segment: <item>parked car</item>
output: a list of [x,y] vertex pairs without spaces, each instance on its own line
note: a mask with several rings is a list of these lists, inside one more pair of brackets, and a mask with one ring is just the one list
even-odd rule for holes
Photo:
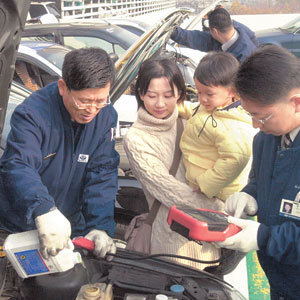
[[[84,262],[84,266],[78,263],[75,268],[62,273],[33,277],[17,282],[14,286],[13,294],[10,299],[30,300],[41,299],[73,299],[79,289],[78,280],[77,285],[73,285],[73,279],[78,279],[77,275],[83,274],[86,282],[99,282],[112,285],[114,299],[131,299],[139,297],[140,299],[153,298],[159,293],[166,294],[174,299],[190,300],[207,299],[216,299],[241,300],[245,298],[230,285],[217,277],[202,271],[187,267],[163,258],[147,256],[126,250],[119,249],[111,262],[104,259],[95,259],[92,254],[81,251]],[[117,61],[117,80],[112,92],[112,102],[115,102],[122,89],[128,88],[128,82],[133,81],[139,66],[143,60],[154,55],[159,55],[168,38],[170,26],[179,21],[183,16],[179,13],[170,16],[147,37],[147,41],[140,42],[129,49],[128,55]],[[0,9],[5,15],[6,20],[11,22],[0,23],[0,29],[3,34],[0,41],[2,69],[6,76],[0,76],[0,86],[3,92],[0,105],[6,108],[8,100],[7,86],[11,83],[12,75],[12,70],[11,66],[14,62],[15,56],[12,49],[17,49],[20,35],[18,28],[25,23],[25,15],[20,12],[29,8],[30,0],[15,1],[15,6],[11,6],[7,0],[0,0]],[[2,257],[0,267],[0,283],[5,282],[6,259]],[[183,293],[179,295],[170,291],[170,286],[176,283],[182,285],[184,289]],[[23,292],[16,295],[18,284],[20,284]],[[6,109],[2,109],[4,113],[0,115],[2,125]],[[16,89],[14,93],[19,95]],[[1,283],[0,291],[3,291]],[[72,295],[67,293],[71,291]]]
[[49,17],[54,17],[52,23],[56,22],[57,23],[61,16],[59,11],[57,7],[56,6],[55,2],[50,2],[52,1],[46,2],[36,2],[32,1],[29,10],[27,18],[27,22],[33,23],[37,23],[43,16],[45,19],[45,15]]
[[297,17],[284,25],[280,27],[256,31],[256,36],[258,40],[261,45],[272,44],[278,45],[288,49],[290,51],[295,55],[300,58],[300,17]]
[[[70,23],[50,24],[39,24],[26,26],[22,37],[22,41],[43,41],[54,42],[72,49],[84,47],[99,47],[107,51],[113,60],[114,61],[122,57],[129,48],[136,43],[139,43],[140,37],[125,29],[113,24],[109,24],[105,21],[101,20],[96,22],[89,20],[81,20]],[[174,46],[167,46],[168,53],[173,53],[173,56],[177,61],[186,82],[189,87],[195,88],[193,77],[194,72],[197,62],[183,54],[182,51]],[[192,51],[197,52],[193,57],[203,56],[205,53],[195,50],[189,49],[187,51]],[[145,32],[151,33],[153,26]],[[159,26],[157,23],[154,27]]]
[[146,31],[150,30],[152,26],[149,23],[141,21],[131,18],[114,18],[108,19],[108,18],[104,20],[110,24],[113,24],[123,28],[139,36],[140,36],[146,32]]
[[76,49],[84,47],[99,47],[103,49],[108,53],[117,56],[113,59],[116,60],[123,55],[128,48],[138,40],[138,36],[124,29],[114,25],[108,24],[106,22],[94,23],[91,21],[81,23],[76,21],[72,23],[46,24],[34,24],[26,26],[22,36],[22,41],[44,41],[53,42],[62,45],[71,49]]
[[35,42],[27,41],[20,44],[17,55],[15,71],[14,76],[14,80],[24,85],[33,90],[36,90],[30,84],[30,80],[39,88],[43,87],[49,83],[57,80],[61,75],[61,71],[64,58],[65,54],[69,52],[69,49],[57,44],[49,42]]

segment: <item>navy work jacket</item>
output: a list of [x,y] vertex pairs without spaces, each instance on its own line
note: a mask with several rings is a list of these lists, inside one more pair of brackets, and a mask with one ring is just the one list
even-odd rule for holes
[[11,131],[8,137],[6,150],[0,161],[0,228],[14,232],[18,232],[35,229],[34,218],[48,212],[54,205],[71,221],[72,231],[72,236],[84,235],[92,229],[99,229],[104,230],[110,235],[114,235],[114,222],[113,217],[115,196],[117,191],[117,168],[119,161],[119,155],[114,148],[114,142],[112,134],[117,122],[117,113],[111,104],[103,108],[91,122],[82,126],[81,134],[75,148],[74,139],[74,132],[70,116],[63,103],[62,98],[59,94],[57,81],[34,93],[15,109],[11,121]]
[[257,199],[258,207],[258,220],[261,224],[258,231],[258,245],[260,250],[257,252],[260,263],[266,274],[273,290],[280,294],[286,299],[300,299],[300,291],[299,287],[300,277],[300,219],[288,214],[285,216],[279,214],[282,199],[293,200],[300,191],[300,133],[296,137],[291,148],[283,150],[280,148],[281,140],[281,136],[275,136],[261,132],[254,138],[253,151],[253,165],[250,176],[250,183],[242,190]]
[[[178,27],[172,32],[171,39],[178,43],[190,48],[198,50],[205,52],[214,51],[222,51],[222,44],[216,40],[211,36],[210,32],[195,30],[186,30]],[[245,60],[258,46],[258,42],[255,36],[254,32],[244,25],[236,21],[233,21],[234,28],[236,29],[239,34],[238,40],[225,51],[228,52],[235,56],[238,61],[241,62]]]

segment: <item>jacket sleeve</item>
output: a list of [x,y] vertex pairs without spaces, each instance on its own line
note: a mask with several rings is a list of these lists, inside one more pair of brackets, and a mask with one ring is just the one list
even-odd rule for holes
[[[200,190],[210,198],[217,195],[224,188],[237,178],[247,165],[251,156],[251,144],[252,140],[248,141],[246,137],[231,133],[230,136],[228,131],[219,129],[210,133],[210,138],[217,148],[218,157],[214,163],[212,168],[207,169],[206,171],[196,178],[196,180],[200,188]],[[196,127],[192,131],[194,134],[196,139],[200,130],[199,126],[193,126]]]
[[43,183],[39,174],[39,170],[42,165],[42,157],[41,146],[43,142],[43,134],[45,123],[39,115],[28,107],[24,105],[19,105],[16,109],[11,118],[11,130],[8,137],[6,149],[1,160],[1,165],[0,174],[3,184],[3,188],[5,193],[9,198],[11,205],[20,215],[25,216],[24,221],[24,228],[28,225],[33,226],[35,217],[47,212],[55,205],[54,200],[49,194],[47,188]]
[[189,101],[183,101],[185,102],[180,102],[177,106],[179,116],[182,118],[187,120],[192,117],[192,116],[199,105],[199,103],[192,103]]
[[280,225],[268,226],[261,224],[258,231],[258,242],[259,250],[269,256],[274,258],[277,261],[284,264],[296,265],[300,265],[300,227],[292,222],[285,222]]
[[190,48],[206,52],[213,50],[218,50],[214,47],[215,45],[214,44],[218,43],[217,41],[213,40],[209,32],[205,32],[197,30],[186,30],[179,27],[176,27],[176,28],[173,32],[170,38],[175,42]]
[[99,140],[99,144],[95,152],[92,156],[88,168],[85,180],[85,185],[83,193],[84,206],[82,210],[86,223],[86,234],[93,229],[105,230],[110,236],[114,236],[114,202],[118,187],[118,173],[119,155],[115,150],[115,142],[113,138],[113,132],[116,125],[117,115],[113,108],[111,108],[112,114],[107,113],[106,118],[102,120],[102,123],[105,128],[103,137]]
[[203,208],[219,209],[219,207],[213,207],[215,200],[208,199],[204,194],[193,192],[192,188],[188,186],[185,182],[182,182],[173,176],[169,174],[169,171],[162,160],[159,156],[157,149],[155,149],[149,139],[140,132],[132,131],[131,128],[124,139],[124,148],[126,153],[132,170],[135,176],[141,183],[143,187],[152,197],[157,199],[162,202],[165,206],[170,207],[173,205],[182,206],[186,206],[194,208],[205,207]]

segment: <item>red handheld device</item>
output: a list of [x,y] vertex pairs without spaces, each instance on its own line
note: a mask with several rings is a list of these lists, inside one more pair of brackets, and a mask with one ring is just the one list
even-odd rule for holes
[[88,249],[86,250],[93,251],[95,249],[95,245],[94,242],[86,238],[82,237],[80,237],[72,239],[72,244],[73,242],[74,246],[81,248]]
[[223,241],[227,238],[239,232],[241,228],[234,224],[229,223],[227,219],[228,215],[220,212],[207,209],[196,209],[178,208],[175,206],[171,206],[168,216],[167,221],[171,229],[189,239],[194,240],[212,242],[219,241]]

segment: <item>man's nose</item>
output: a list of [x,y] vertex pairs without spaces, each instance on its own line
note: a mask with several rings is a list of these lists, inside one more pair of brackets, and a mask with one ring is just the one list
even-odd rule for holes
[[262,123],[258,121],[253,118],[252,119],[252,126],[255,128],[259,128],[260,130],[263,126],[263,124]]
[[93,105],[90,106],[85,109],[90,113],[96,113],[98,110],[98,108],[97,108]]

